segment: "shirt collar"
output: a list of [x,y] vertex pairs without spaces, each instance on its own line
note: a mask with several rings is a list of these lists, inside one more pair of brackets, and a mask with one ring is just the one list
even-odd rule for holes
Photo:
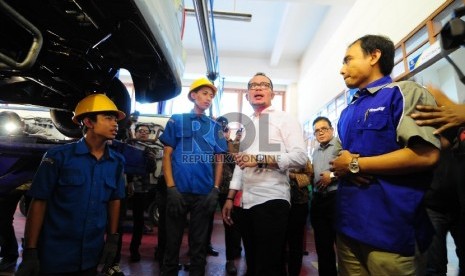
[[370,93],[369,94],[373,95],[380,90],[389,84],[392,83],[392,78],[389,76],[385,76],[368,84],[365,88],[360,89],[355,93],[353,97],[352,102],[359,98],[361,95]]
[[[266,108],[263,110],[262,111],[260,114],[265,113],[270,113],[275,111],[275,109],[271,104],[270,106]],[[256,117],[255,114],[255,112],[254,112],[251,117]]]
[[208,121],[209,119],[205,114],[205,113],[202,114],[198,114],[193,111],[195,110],[191,110],[190,114],[189,112],[189,116],[191,119],[195,119],[197,118],[203,121]]
[[336,137],[334,137],[326,144],[325,145],[321,144],[320,145],[318,148],[320,150],[324,150],[328,148],[329,146],[334,145],[334,141]]
[[[84,155],[85,154],[90,154],[89,148],[88,147],[85,141],[85,138],[83,137],[77,142],[75,151],[77,155],[78,154]],[[104,157],[106,158],[115,159],[114,154],[113,152],[109,150],[109,147],[107,143],[105,146],[105,150]]]

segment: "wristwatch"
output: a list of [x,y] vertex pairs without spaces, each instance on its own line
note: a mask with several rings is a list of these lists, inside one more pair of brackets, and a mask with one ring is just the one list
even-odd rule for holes
[[349,164],[348,168],[350,172],[354,174],[359,173],[360,170],[358,160],[359,155],[355,156],[354,156]]
[[257,167],[260,168],[265,168],[266,166],[266,159],[265,155],[261,154],[257,154],[256,157]]
[[337,179],[336,174],[335,176],[334,172],[330,172],[330,176],[329,174],[330,178],[331,182],[332,181]]

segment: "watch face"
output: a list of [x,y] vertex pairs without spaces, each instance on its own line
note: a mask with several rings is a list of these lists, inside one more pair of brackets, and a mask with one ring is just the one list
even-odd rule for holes
[[352,173],[358,173],[360,169],[359,168],[358,159],[357,161],[356,159],[352,161],[349,165],[349,171]]
[[259,154],[256,156],[257,162],[263,162],[265,158],[266,157],[262,154]]

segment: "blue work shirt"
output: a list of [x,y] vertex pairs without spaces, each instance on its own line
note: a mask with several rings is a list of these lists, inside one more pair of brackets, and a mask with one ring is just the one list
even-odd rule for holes
[[[357,185],[345,179],[340,179],[338,191],[336,228],[338,232],[358,241],[386,251],[410,256],[414,254],[416,241],[421,251],[425,250],[432,237],[432,228],[422,202],[426,190],[429,186],[432,178],[432,170],[401,175],[373,175],[374,179],[367,185]],[[342,113],[338,123],[338,132],[343,148],[353,153],[358,153],[362,157],[377,156],[404,148],[421,139],[440,149],[439,138],[433,135],[434,128],[418,126],[409,115],[415,111],[416,104],[435,105],[435,101],[432,95],[425,89],[416,83],[409,81],[393,83],[390,77],[384,77],[372,83],[357,93],[354,99]]]
[[34,198],[45,200],[47,204],[43,225],[39,239],[38,245],[41,273],[59,273],[80,271],[97,266],[104,243],[104,236],[107,225],[107,210],[109,201],[123,198],[125,194],[123,171],[124,165],[124,157],[107,146],[103,157],[99,161],[90,153],[83,137],[81,140],[50,149],[44,156],[32,183],[29,195]]
[[174,180],[178,191],[182,193],[188,193],[204,195],[208,194],[212,190],[214,183],[213,163],[215,162],[214,155],[227,152],[227,144],[223,134],[221,126],[205,115],[198,115],[194,113],[186,113],[184,114],[174,114],[167,123],[163,133],[159,138],[162,143],[173,148],[172,161],[171,159]]

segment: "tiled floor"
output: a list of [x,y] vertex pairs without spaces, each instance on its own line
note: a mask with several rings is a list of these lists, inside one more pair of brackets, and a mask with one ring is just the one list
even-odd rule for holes
[[[126,233],[123,237],[123,243],[121,267],[125,275],[160,275],[159,271],[158,262],[154,260],[153,255],[156,242],[157,228],[155,227],[153,231],[144,235],[140,250],[142,258],[141,262],[133,263],[129,263],[129,250],[130,234]],[[226,275],[224,270],[225,260],[225,253],[223,227],[219,212],[215,215],[214,226],[214,230],[212,240],[213,245],[221,254],[217,257],[208,256],[207,275],[212,276],[221,275]],[[317,260],[314,248],[313,236],[311,230],[307,230],[306,241],[306,248],[309,254],[304,256],[301,276],[309,276],[318,275],[316,260]],[[457,266],[458,262],[455,253],[455,247],[451,238],[449,236],[448,241],[449,261],[448,276],[457,275]],[[15,215],[15,227],[18,240],[23,237],[23,233],[25,218],[18,211]],[[181,263],[188,263],[187,250],[187,240],[185,237],[181,250]],[[235,262],[239,271],[238,275],[242,275],[245,271],[245,260],[243,256]],[[1,276],[9,276],[14,275],[14,270],[6,272],[0,272]],[[188,275],[188,272],[181,270],[179,276]],[[22,261],[19,258],[18,262]]]

